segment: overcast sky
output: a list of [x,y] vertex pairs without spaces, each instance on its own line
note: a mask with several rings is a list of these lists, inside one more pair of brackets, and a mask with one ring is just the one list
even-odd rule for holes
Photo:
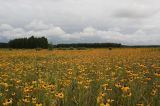
[[0,0],[0,42],[6,42],[11,39],[21,37],[28,37],[32,35],[37,36],[44,36],[48,38],[50,43],[51,41],[53,44],[60,43],[81,43],[88,42],[86,43],[93,42],[113,42],[132,45],[143,44],[148,45],[152,44],[153,45],[160,45],[160,0]]

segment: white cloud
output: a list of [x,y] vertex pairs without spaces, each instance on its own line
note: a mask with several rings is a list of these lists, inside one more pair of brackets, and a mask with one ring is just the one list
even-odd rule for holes
[[[104,30],[100,30],[90,26],[83,29],[82,31],[78,32],[68,33],[66,32],[61,28],[57,26],[55,26],[51,24],[46,24],[41,21],[37,21],[37,23],[35,22],[31,22],[30,24],[26,25],[27,27],[20,28],[14,28],[10,25],[4,24],[6,25],[1,25],[0,28],[6,29],[1,31],[0,32],[0,40],[4,40],[2,39],[8,40],[21,37],[28,37],[32,35],[42,37],[40,36],[44,36],[48,38],[50,42],[57,43],[76,43],[85,42],[89,43],[102,42],[111,42],[127,44],[134,44],[132,45],[141,44],[159,44],[160,40],[160,36],[158,35],[150,35],[146,34],[143,30],[138,30],[135,32],[131,34],[124,34],[122,33],[118,30],[110,30],[108,31]],[[37,26],[40,25],[41,25],[41,27]],[[33,25],[31,26],[29,25]],[[35,24],[32,24],[33,23]]]
[[37,20],[35,20],[33,21],[24,27],[28,29],[39,30],[48,29],[53,26],[51,25],[47,25],[43,23],[44,22]]
[[17,37],[21,37],[34,35],[39,36],[45,36],[49,38],[49,40],[57,43],[70,42],[112,42],[117,42],[131,44],[159,44],[160,34],[160,24],[159,26],[160,20],[159,21],[160,13],[160,1],[158,0],[98,0],[24,0],[0,0],[0,41],[6,41],[13,38]]
[[13,28],[13,27],[7,24],[1,24],[0,27],[0,31],[8,30],[12,30]]

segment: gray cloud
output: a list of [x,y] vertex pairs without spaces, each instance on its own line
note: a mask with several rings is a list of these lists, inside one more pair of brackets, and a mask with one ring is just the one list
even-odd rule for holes
[[149,13],[146,11],[138,11],[140,10],[135,11],[134,9],[130,10],[124,9],[120,9],[122,10],[118,10],[114,15],[115,17],[120,18],[130,18],[135,19],[140,18],[144,19],[142,18],[147,18],[151,16],[152,16],[153,12]]
[[57,26],[55,26],[51,24],[46,24],[41,21],[34,21],[32,22],[24,27],[25,28],[13,28],[11,25],[3,24],[0,26],[1,33],[0,31],[0,40],[9,40],[14,38],[25,37],[29,37],[32,35],[41,37],[42,36],[49,38],[49,41],[55,44],[60,43],[77,43],[84,42],[82,43],[88,42],[86,43],[105,42],[114,42],[126,44],[159,44],[160,40],[156,38],[160,38],[160,36],[158,35],[151,35],[153,36],[148,35],[142,30],[137,30],[135,33],[131,34],[124,34],[120,32],[117,29],[109,31],[104,30],[100,30],[92,27],[87,27],[82,30],[83,31],[78,32],[68,33],[66,32],[61,28]]
[[159,23],[160,9],[159,5],[160,1],[158,0],[119,0],[121,1],[113,0],[53,0],[25,0],[27,1],[21,0],[0,0],[0,41],[5,42],[11,39],[18,37],[28,37],[32,35],[41,36],[45,36],[49,38],[50,42],[57,43],[63,43],[68,42],[66,43],[83,42],[120,42],[126,44],[160,44],[160,27]]
[[[158,13],[160,8],[157,6],[159,5],[155,4],[159,2],[156,0],[152,1],[146,0],[129,0],[129,2],[127,2],[121,6],[115,9],[114,13],[113,11],[113,16],[117,17],[118,18],[123,18],[136,19],[137,21],[137,18],[142,18],[142,20],[148,18],[148,17],[152,17]],[[126,0],[121,0],[124,1]]]

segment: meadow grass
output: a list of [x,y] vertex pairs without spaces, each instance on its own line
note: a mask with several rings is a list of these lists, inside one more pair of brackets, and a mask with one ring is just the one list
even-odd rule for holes
[[42,50],[38,51],[34,50],[14,50],[0,49],[0,106],[159,106],[160,104],[160,48],[122,48],[116,49],[116,48],[111,50],[107,49],[97,49],[75,50]]

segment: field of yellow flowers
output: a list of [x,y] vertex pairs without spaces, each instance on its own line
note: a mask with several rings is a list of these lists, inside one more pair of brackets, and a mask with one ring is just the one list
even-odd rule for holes
[[16,50],[0,49],[0,106],[160,106],[160,48],[120,48],[111,50],[105,49],[98,49],[76,50],[42,50],[38,51],[34,50]]

